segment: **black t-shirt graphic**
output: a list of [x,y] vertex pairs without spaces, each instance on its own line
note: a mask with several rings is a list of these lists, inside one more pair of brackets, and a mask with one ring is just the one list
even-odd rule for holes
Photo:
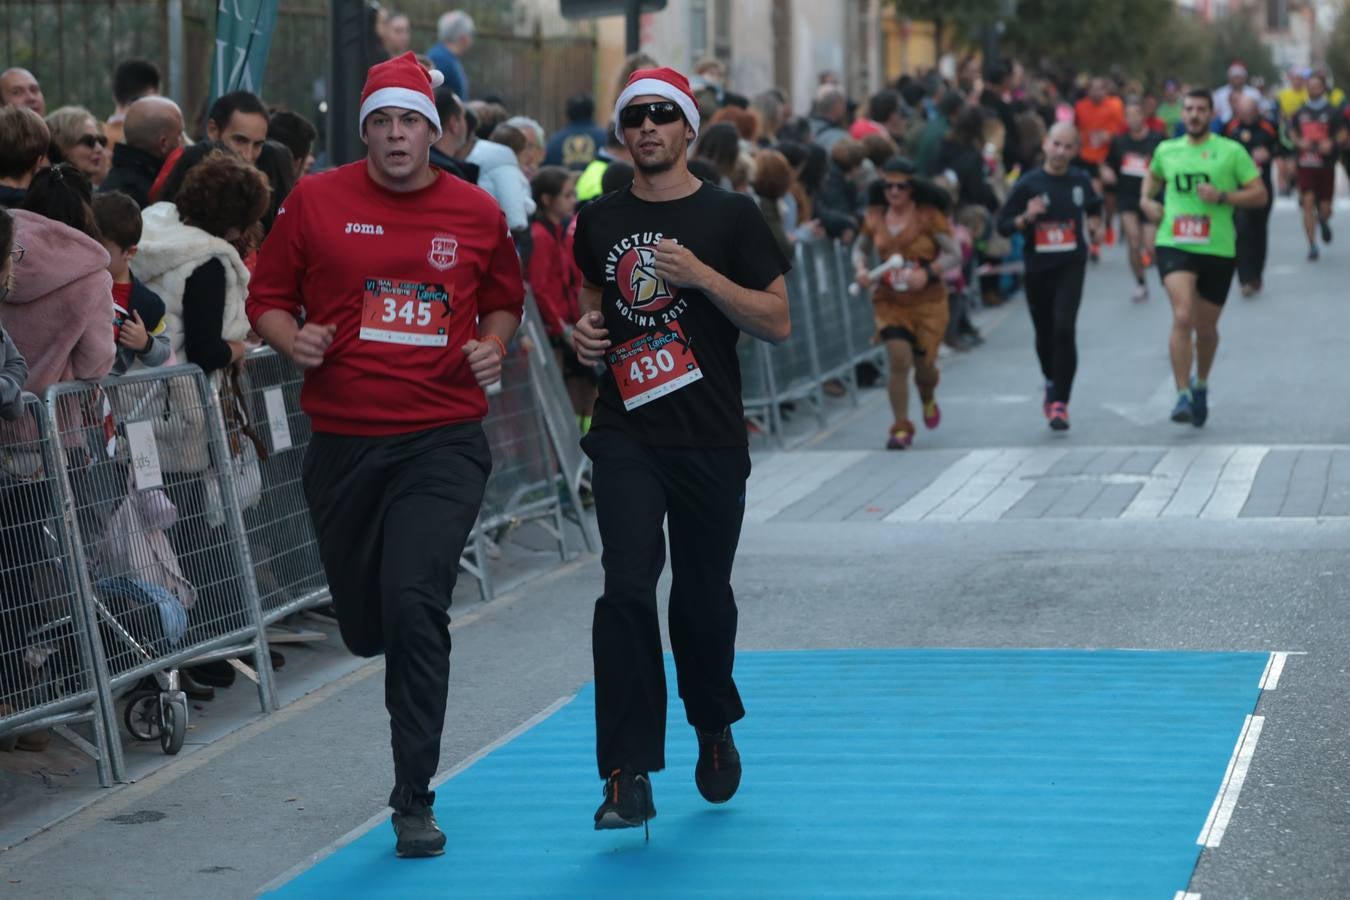
[[675,239],[707,265],[742,287],[762,291],[790,268],[753,198],[705,184],[688,197],[666,202],[644,202],[627,189],[607,195],[587,206],[578,216],[574,245],[574,257],[587,282],[602,288],[602,310],[611,345],[600,387],[593,428],[619,427],[648,445],[678,447],[731,447],[747,445],[741,398],[741,378],[736,348],[739,330],[702,291],[675,288],[655,273],[654,250],[661,239]]

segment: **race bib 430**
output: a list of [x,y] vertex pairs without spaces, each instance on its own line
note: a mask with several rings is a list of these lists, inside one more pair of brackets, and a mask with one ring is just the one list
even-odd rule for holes
[[607,355],[607,360],[626,410],[630,411],[676,391],[703,378],[701,370],[678,323],[672,323],[667,330],[646,334],[613,349]]

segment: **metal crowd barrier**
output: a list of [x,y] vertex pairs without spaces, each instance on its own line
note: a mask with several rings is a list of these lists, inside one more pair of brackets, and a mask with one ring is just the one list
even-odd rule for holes
[[550,443],[543,415],[530,382],[538,355],[552,353],[547,345],[516,340],[503,360],[500,388],[489,393],[489,412],[483,424],[492,453],[493,467],[486,486],[482,509],[460,565],[478,580],[482,600],[492,599],[494,588],[489,561],[495,554],[494,547],[510,530],[525,522],[538,521],[556,541],[561,561],[567,559],[565,527],[559,490],[560,470]]
[[326,604],[331,600],[302,484],[302,465],[312,434],[310,421],[299,405],[304,372],[285,357],[266,347],[253,350],[244,359],[240,388],[250,434],[244,434],[239,418],[227,415],[225,419],[230,445],[247,454],[244,444],[260,440],[266,453],[257,459],[258,480],[240,485],[244,519],[264,621],[267,626],[295,613]]
[[[61,520],[66,511],[61,474],[64,464],[59,444],[51,439],[49,421],[40,400],[26,393],[18,420],[0,422],[0,743],[14,743],[22,734],[54,728],[96,760],[100,783],[109,787],[115,776],[105,749],[109,704],[105,683],[98,680],[90,634],[88,610],[70,562],[71,554]],[[64,727],[74,722],[91,722],[96,742],[90,743]]]
[[[301,484],[302,461],[312,433],[298,402],[304,374],[288,360],[266,348],[249,353],[233,388],[189,365],[141,371],[96,385],[68,382],[51,387],[44,402],[27,395],[22,417],[0,428],[0,743],[53,727],[96,759],[102,784],[127,778],[120,724],[139,740],[158,740],[166,752],[177,753],[187,728],[188,706],[178,683],[178,666],[226,659],[256,681],[264,713],[276,706],[266,629],[292,613],[327,602],[329,594]],[[584,465],[577,428],[556,361],[531,303],[521,339],[504,361],[501,390],[491,393],[485,427],[495,460],[480,517],[461,565],[479,580],[481,597],[491,599],[493,544],[522,522],[539,521],[567,559],[563,501],[575,506],[589,547],[595,546],[578,498]],[[92,722],[92,743],[63,727],[74,722]]]
[[255,673],[262,711],[269,712],[275,704],[260,606],[235,483],[236,467],[222,463],[230,458],[215,384],[193,365],[137,372],[96,385],[69,383],[54,385],[47,392],[47,414],[54,444],[63,447],[66,464],[60,469],[66,502],[62,525],[76,582],[94,628],[91,643],[95,672],[105,697],[107,747],[115,777],[125,779],[125,762],[110,697],[130,693],[122,720],[134,737],[158,739],[166,753],[178,752],[187,726],[187,700],[177,684],[177,666],[252,655],[261,662]]
[[531,357],[531,385],[546,426],[551,445],[558,458],[575,521],[581,529],[587,549],[593,553],[599,550],[599,539],[593,524],[584,514],[581,493],[583,486],[589,486],[590,462],[580,447],[581,433],[558,359],[549,345],[545,328],[532,294],[527,293],[524,318],[521,327],[522,338],[527,338],[535,351]]
[[857,405],[856,367],[863,362],[884,366],[884,349],[875,342],[875,325],[870,302],[865,294],[855,297],[848,290],[853,269],[850,248],[835,241],[798,242],[792,268],[786,277],[793,334],[781,345],[772,345],[743,336],[738,347],[742,372],[742,396],[746,417],[754,428],[782,443],[783,437],[783,404],[806,405],[820,428],[825,426],[825,384],[832,382],[840,384],[852,403]]

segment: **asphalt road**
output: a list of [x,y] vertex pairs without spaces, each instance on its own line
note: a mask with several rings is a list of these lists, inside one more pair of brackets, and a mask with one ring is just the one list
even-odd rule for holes
[[[1266,724],[1223,844],[1203,852],[1188,890],[1211,900],[1350,897],[1350,835],[1345,648],[1350,645],[1350,517],[1330,514],[1350,436],[1346,335],[1350,335],[1350,230],[1314,265],[1306,264],[1293,211],[1278,210],[1273,220],[1272,257],[1263,295],[1230,298],[1213,385],[1211,422],[1203,431],[1168,423],[1167,303],[1155,278],[1151,302],[1132,305],[1122,249],[1113,249],[1089,275],[1079,334],[1081,361],[1069,435],[1051,435],[1041,418],[1029,320],[1019,300],[990,331],[986,346],[943,363],[944,424],[903,454],[880,452],[889,418],[881,392],[868,392],[859,410],[836,416],[828,433],[786,454],[758,450],[751,499],[782,488],[792,461],[833,465],[839,474],[747,523],[736,572],[743,649],[883,647],[1065,647],[1293,651],[1277,691],[1265,693],[1258,709]],[[126,787],[0,856],[0,894],[79,897],[235,897],[249,895],[381,811],[389,786],[388,732],[382,700],[382,666],[375,661]],[[453,768],[590,679],[589,617],[600,580],[598,562],[587,557],[457,620],[443,767]],[[1260,468],[1238,486],[1253,498],[1221,515],[1185,515],[1186,479],[1176,483],[1174,514],[1126,516],[1132,500],[1094,518],[1062,506],[1045,470],[1008,487],[1022,503],[990,517],[927,515],[884,521],[974,451],[1010,451],[1075,485],[1098,478],[1093,490],[1145,481],[1113,462],[1092,476],[1091,460],[1124,460],[1133,452],[1163,461],[1216,448],[1255,453]],[[577,809],[577,828],[590,828],[591,798],[588,786]],[[1301,500],[1320,489],[1323,513],[1299,514]],[[857,492],[852,506],[826,502],[846,490]]]

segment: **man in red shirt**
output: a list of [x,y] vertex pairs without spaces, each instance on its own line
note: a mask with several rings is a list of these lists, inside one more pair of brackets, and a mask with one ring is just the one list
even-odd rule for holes
[[303,466],[304,486],[344,643],[358,656],[386,655],[386,702],[391,722],[395,782],[390,801],[400,857],[442,854],[445,841],[432,813],[431,777],[437,769],[449,677],[449,609],[460,557],[480,508],[492,458],[480,423],[488,408],[483,388],[499,379],[505,347],[520,323],[524,292],[519,263],[502,213],[488,194],[429,165],[429,150],[441,131],[428,74],[410,53],[370,68],[360,110],[367,159],[304,179],[287,198],[262,249],[250,287],[247,311],[255,329],[269,344],[307,370],[300,400],[315,429]]
[[[1081,136],[1080,158],[1093,177],[1094,188],[1105,197],[1106,244],[1114,244],[1114,226],[1116,210],[1116,197],[1114,187],[1102,184],[1099,175],[1100,168],[1106,160],[1113,138],[1127,131],[1123,104],[1120,98],[1109,94],[1107,79],[1095,76],[1089,83],[1088,94],[1075,103],[1075,122]],[[1097,257],[1097,246],[1093,244],[1090,255],[1095,263]]]

